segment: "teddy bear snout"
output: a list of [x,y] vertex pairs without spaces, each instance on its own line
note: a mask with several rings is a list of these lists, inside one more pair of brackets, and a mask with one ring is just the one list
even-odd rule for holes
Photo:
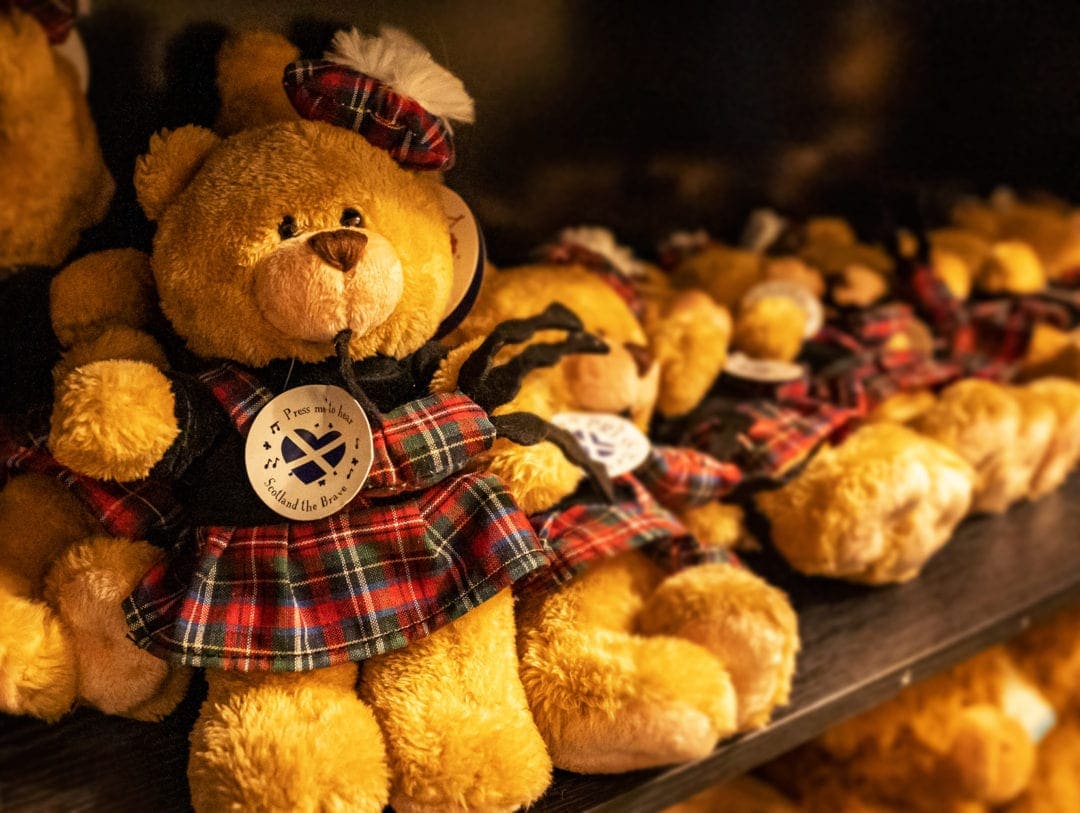
[[356,267],[361,260],[369,238],[363,233],[350,229],[339,229],[333,231],[317,233],[308,239],[307,244],[319,258],[329,265],[347,273]]

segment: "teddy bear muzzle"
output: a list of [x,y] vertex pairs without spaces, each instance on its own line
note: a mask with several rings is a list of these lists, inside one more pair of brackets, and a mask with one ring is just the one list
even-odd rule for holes
[[260,312],[271,325],[291,339],[315,342],[329,342],[344,329],[351,329],[354,336],[362,336],[387,320],[394,311],[402,296],[404,279],[400,258],[390,241],[375,232],[341,228],[322,231],[285,241],[269,255],[259,261],[254,270],[254,293]]
[[576,355],[568,357],[566,364],[567,380],[571,382],[577,407],[589,411],[625,414],[637,419],[643,411],[647,413],[656,396],[659,382],[659,365],[645,346],[629,342],[621,344],[611,342],[609,353],[604,355]]

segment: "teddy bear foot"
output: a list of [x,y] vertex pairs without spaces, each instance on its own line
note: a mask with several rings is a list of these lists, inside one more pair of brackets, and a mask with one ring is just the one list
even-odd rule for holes
[[209,692],[192,735],[188,776],[195,811],[250,810],[265,813],[310,813],[333,810],[379,813],[389,800],[389,778],[382,735],[371,711],[354,693],[356,665],[349,664],[313,672],[260,674],[208,672]]
[[701,646],[680,638],[634,635],[632,610],[641,603],[631,584],[634,578],[632,557],[619,557],[592,569],[559,592],[542,599],[525,599],[519,617],[519,646],[522,679],[534,717],[557,767],[585,773],[619,772],[683,762],[708,755],[719,739],[736,731],[736,694],[729,675],[718,659]]
[[29,715],[53,722],[71,709],[76,697],[77,673],[75,656],[69,634],[63,623],[48,606],[0,591],[0,711],[11,714]]
[[738,699],[738,724],[741,731],[766,725],[774,707],[788,702],[796,657],[799,646],[797,618],[785,595],[750,572],[729,564],[713,563],[687,569],[668,577],[650,597],[640,614],[640,629],[644,634],[677,636],[699,644],[718,658],[729,671]]
[[141,649],[130,641],[121,603],[145,572],[160,558],[162,552],[145,542],[136,542],[108,537],[96,537],[72,546],[55,562],[45,581],[45,598],[58,612],[70,632],[78,668],[78,695],[81,700],[106,713],[137,716],[141,719],[161,719],[183,698],[190,670],[177,668]]
[[544,793],[551,779],[551,759],[531,714],[519,677],[512,594],[506,589],[456,621],[405,648],[370,659],[364,666],[360,695],[373,707],[386,737],[393,779],[390,805],[399,813],[433,813],[447,811],[499,813],[530,805]]

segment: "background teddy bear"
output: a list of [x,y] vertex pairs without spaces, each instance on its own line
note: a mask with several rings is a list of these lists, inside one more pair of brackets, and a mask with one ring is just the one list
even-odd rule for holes
[[69,51],[58,50],[63,43],[76,44],[77,34],[72,31],[73,14],[44,15],[36,3],[15,2],[0,10],[0,127],[6,135],[0,142],[0,161],[5,169],[0,178],[0,368],[0,413],[18,413],[47,401],[51,393],[50,367],[58,355],[56,341],[49,329],[48,288],[54,270],[74,249],[83,231],[104,219],[115,187],[99,150],[96,131],[85,97],[85,75],[81,77]]
[[[248,129],[225,140],[193,126],[157,137],[135,173],[140,203],[159,224],[151,261],[162,310],[193,355],[187,369],[197,371],[203,357],[233,362],[200,379],[125,360],[82,365],[67,377],[53,417],[52,449],[74,468],[114,478],[183,471],[189,519],[202,528],[195,550],[182,540],[164,565],[150,571],[125,604],[135,638],[171,660],[207,666],[210,691],[192,738],[189,778],[198,810],[236,804],[274,809],[315,809],[328,803],[378,810],[389,798],[397,809],[512,809],[538,797],[550,780],[550,761],[528,710],[517,667],[509,583],[546,563],[541,548],[494,478],[479,471],[459,471],[495,433],[480,407],[457,393],[427,393],[441,354],[430,341],[446,312],[455,271],[448,224],[438,182],[414,169],[447,167],[453,155],[444,119],[423,111],[405,141],[361,115],[363,136],[334,124],[299,119]],[[303,560],[304,544],[280,543],[291,573],[335,570],[353,596],[317,604],[334,618],[311,617],[298,638],[292,592],[242,605],[264,607],[262,618],[227,626],[234,589],[263,591],[263,581],[245,579],[238,564],[264,534],[303,534],[313,523],[281,524],[247,486],[223,483],[242,470],[246,395],[311,381],[348,387],[402,461],[369,478],[366,492],[328,520],[370,537],[357,542],[370,568],[391,559],[393,581],[383,590],[366,591],[345,557],[353,536],[312,530],[325,556]],[[467,117],[463,89],[404,34],[387,31],[378,41],[343,35],[334,60],[294,63],[286,73],[294,104],[309,116],[327,107],[311,104],[323,75],[374,85],[371,104],[399,105],[394,89],[367,73],[377,55],[390,57],[381,70],[416,62],[443,88],[424,102],[449,116]],[[187,609],[203,601],[187,570],[212,567],[218,581],[234,578],[217,608],[217,593],[202,605],[236,635],[185,637]],[[583,350],[576,321],[553,310],[536,325],[572,334],[566,348]],[[282,42],[265,36],[234,51],[280,58]],[[509,386],[501,365],[473,378],[504,382],[484,390],[493,407]],[[390,536],[417,556],[396,557]],[[394,73],[393,88],[408,87],[407,71]],[[282,584],[287,575],[274,569],[264,584]],[[415,572],[430,566],[429,581],[416,581]],[[358,695],[356,660],[365,660]],[[521,376],[537,361],[513,367]],[[395,442],[391,426],[406,434]]]
[[[73,364],[119,353],[164,363],[160,349],[142,330],[154,310],[147,267],[136,251],[111,251],[74,263],[54,278],[55,267],[73,250],[81,232],[105,217],[114,184],[104,164],[85,98],[85,59],[70,15],[58,7],[16,3],[0,11],[0,130],[0,158],[7,167],[0,182],[0,299],[3,303],[0,413],[7,413],[0,443],[4,465],[0,506],[0,706],[5,711],[55,719],[80,701],[110,712],[146,719],[159,718],[176,704],[186,685],[186,671],[171,670],[122,640],[123,620],[117,602],[158,554],[144,542],[125,550],[119,537],[139,537],[169,516],[167,511],[138,513],[132,507],[155,496],[147,491],[99,487],[59,467],[41,448],[48,427],[34,409],[49,404],[54,380],[49,370],[63,346],[67,353],[52,372],[61,378]],[[122,634],[116,646],[104,646],[99,639],[103,628]],[[114,675],[127,673],[133,678],[118,686]]]
[[[711,505],[727,490],[723,468],[703,456],[700,468],[692,466],[693,453],[685,453],[686,469],[678,469],[678,449],[670,459],[643,441],[643,448],[654,461],[670,460],[682,483],[652,477],[649,462],[614,480],[616,487],[636,490],[608,505],[600,495],[574,494],[582,473],[567,465],[550,444],[495,447],[490,464],[506,481],[558,557],[565,585],[552,593],[549,584],[525,583],[520,596],[518,642],[523,680],[531,707],[557,766],[573,770],[612,772],[702,757],[727,733],[764,724],[772,708],[786,700],[797,647],[795,617],[782,594],[740,568],[719,562],[689,567],[669,576],[655,561],[702,554],[681,526],[653,500],[682,512],[695,505]],[[659,368],[651,356],[649,340],[623,295],[631,289],[606,281],[615,268],[596,256],[591,270],[580,254],[561,261],[492,272],[486,279],[472,313],[448,341],[464,342],[456,352],[464,352],[495,323],[527,312],[538,305],[557,301],[578,313],[586,327],[610,347],[607,355],[572,356],[553,368],[531,373],[508,409],[525,409],[555,421],[568,411],[627,416],[641,429],[656,405]],[[716,369],[696,379],[698,387],[707,387]]]

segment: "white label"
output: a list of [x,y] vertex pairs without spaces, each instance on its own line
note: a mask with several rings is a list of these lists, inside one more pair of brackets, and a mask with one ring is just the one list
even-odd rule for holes
[[1017,675],[1007,680],[1002,691],[1001,705],[1004,713],[1018,722],[1027,732],[1034,743],[1038,744],[1054,726],[1058,720],[1055,711],[1042,694],[1028,682]]
[[737,351],[729,354],[724,369],[730,375],[748,380],[772,383],[781,383],[798,379],[803,375],[803,369],[801,365],[777,360],[761,359],[755,359]]
[[440,186],[439,191],[441,201],[449,226],[453,256],[453,278],[450,295],[444,318],[452,315],[468,294],[477,275],[482,273],[483,269],[482,243],[479,228],[473,214],[462,198],[450,189]]
[[317,520],[332,515],[346,506],[361,489],[368,474],[373,456],[371,428],[366,415],[353,397],[342,388],[328,385],[309,385],[291,389],[274,398],[256,416],[247,438],[245,450],[247,475],[254,491],[265,504],[278,514],[291,520]]
[[784,297],[792,300],[804,312],[806,324],[803,334],[803,338],[811,338],[819,332],[823,324],[824,314],[820,301],[803,285],[785,280],[774,280],[755,285],[744,296],[742,302],[744,307],[766,297]]
[[78,78],[80,88],[85,95],[89,85],[89,65],[86,50],[78,31],[73,28],[63,42],[53,46],[56,52],[67,60],[74,68]]
[[651,449],[651,442],[631,421],[616,415],[607,413],[567,412],[555,415],[551,420],[553,424],[573,434],[589,458],[603,465],[610,477],[614,478],[634,470],[646,460]]

